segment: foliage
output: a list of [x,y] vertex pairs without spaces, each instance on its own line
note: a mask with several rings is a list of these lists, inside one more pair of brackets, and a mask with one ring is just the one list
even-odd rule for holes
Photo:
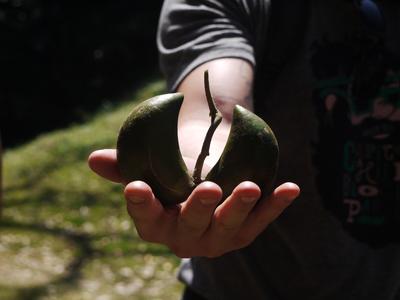
[[40,0],[1,0],[0,5],[0,35],[1,39],[0,56],[0,97],[1,101],[0,118],[3,145],[7,147],[16,145],[42,132],[64,127],[75,121],[81,122],[90,111],[102,102],[119,100],[158,71],[158,65],[156,43],[156,31],[162,0],[142,1],[117,0],[109,1],[85,1],[73,2],[65,0],[50,1]]

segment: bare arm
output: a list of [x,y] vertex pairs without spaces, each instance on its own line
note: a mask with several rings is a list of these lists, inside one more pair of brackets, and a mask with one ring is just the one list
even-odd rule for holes
[[180,111],[178,127],[178,132],[181,152],[187,165],[189,170],[193,170],[194,164],[200,151],[203,139],[210,124],[209,111],[205,95],[203,80],[203,74],[205,70],[209,69],[211,92],[219,110],[223,116],[223,121],[217,129],[213,137],[210,151],[210,155],[206,159],[203,175],[216,163],[222,152],[228,136],[231,124],[232,112],[235,104],[239,104],[249,109],[252,109],[251,89],[252,85],[253,73],[252,66],[245,61],[238,59],[232,59],[229,58],[210,61],[202,65],[193,71],[183,81],[177,89],[185,95],[185,100]]

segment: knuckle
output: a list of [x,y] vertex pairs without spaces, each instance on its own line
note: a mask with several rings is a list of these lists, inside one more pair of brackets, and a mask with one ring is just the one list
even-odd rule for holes
[[192,232],[196,232],[201,231],[204,229],[204,225],[199,223],[196,223],[187,219],[188,218],[181,218],[180,221],[180,226],[186,230],[184,231]]
[[224,232],[232,232],[237,230],[237,225],[235,224],[231,224],[225,221],[219,220],[217,220],[216,223],[217,228],[218,228]]

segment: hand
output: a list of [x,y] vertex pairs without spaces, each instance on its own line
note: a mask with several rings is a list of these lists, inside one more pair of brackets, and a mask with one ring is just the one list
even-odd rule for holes
[[[300,191],[298,186],[293,183],[285,183],[276,188],[272,194],[266,199],[259,200],[261,193],[260,188],[254,183],[249,181],[240,183],[234,190],[231,195],[220,204],[222,192],[219,186],[211,182],[204,182],[197,186],[187,200],[172,208],[164,208],[154,195],[149,185],[141,181],[126,183],[124,192],[127,204],[127,209],[134,222],[140,237],[147,241],[166,245],[179,257],[192,257],[196,256],[217,257],[231,251],[239,249],[248,245],[272,222],[279,216],[282,212],[298,195]],[[124,183],[117,167],[115,149],[97,150],[91,154],[88,161],[92,170],[101,176],[112,181]]]

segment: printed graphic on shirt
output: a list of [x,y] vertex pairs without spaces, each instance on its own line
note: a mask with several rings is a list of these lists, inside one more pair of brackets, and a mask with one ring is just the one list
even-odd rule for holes
[[343,225],[354,237],[369,244],[379,246],[391,242],[399,242],[400,216],[400,70],[397,58],[387,52],[381,42],[352,37],[341,43],[334,43],[326,40],[316,43],[313,47],[313,54],[311,62],[314,74],[318,81],[317,87],[314,91],[313,99],[319,124],[318,139],[315,143],[315,153],[314,162],[318,171],[317,184],[324,201],[324,205],[341,221]]

